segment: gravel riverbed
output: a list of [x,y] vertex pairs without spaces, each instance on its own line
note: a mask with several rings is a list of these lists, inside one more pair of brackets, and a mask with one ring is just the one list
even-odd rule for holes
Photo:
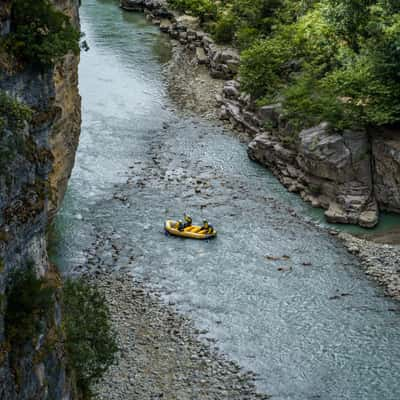
[[359,238],[347,233],[340,233],[338,237],[342,240],[344,244],[350,253],[355,255],[359,258],[366,273],[383,286],[386,294],[400,300],[400,246],[383,243],[377,243],[363,238]]
[[158,293],[151,292],[129,274],[98,273],[90,275],[90,279],[105,295],[112,314],[112,323],[117,335],[117,342],[120,350],[115,365],[110,367],[103,380],[95,389],[101,400],[121,400],[136,399],[140,400],[171,399],[187,400],[192,399],[249,399],[266,399],[270,397],[256,393],[254,382],[256,376],[250,372],[245,372],[236,364],[220,354],[210,338],[201,340],[199,335],[207,333],[197,330],[189,318],[176,313],[173,307],[161,303]]

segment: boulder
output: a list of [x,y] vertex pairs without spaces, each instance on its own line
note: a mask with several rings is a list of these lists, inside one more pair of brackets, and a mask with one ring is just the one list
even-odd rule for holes
[[145,7],[145,1],[143,0],[121,0],[120,3],[120,7],[128,11],[143,11]]
[[160,29],[161,31],[166,33],[169,32],[170,29],[172,24],[171,25],[171,21],[168,19],[162,19],[160,22]]
[[257,111],[257,115],[260,120],[262,125],[272,124],[272,126],[278,126],[281,113],[282,113],[282,107],[280,103],[276,104],[268,105],[260,107]]
[[231,81],[227,81],[224,86],[223,91],[224,96],[230,99],[238,99],[240,95],[240,93],[236,85],[230,84],[233,82]]
[[267,133],[261,133],[256,136],[249,144],[247,151],[250,159],[257,161],[271,169],[278,178],[283,178],[285,174],[283,173],[289,165],[292,166],[291,171],[291,175],[301,175],[300,171],[297,170],[296,165],[296,151],[284,147],[277,138]]
[[209,60],[203,48],[201,47],[196,47],[195,53],[196,51],[196,57],[199,64],[207,64]]
[[187,28],[184,30],[188,30],[197,31],[199,27],[199,19],[196,17],[191,16],[184,14],[184,15],[177,17],[176,20],[178,25]]
[[160,0],[144,0],[143,3],[144,3],[144,7],[148,9],[153,10],[161,8],[163,6],[163,2]]
[[[322,207],[326,209],[325,215],[328,221],[334,223],[341,223],[358,224],[364,227],[374,227],[378,221],[378,208],[373,193],[369,139],[366,132],[347,131],[340,134],[330,130],[328,124],[322,124],[316,127],[300,132],[298,144],[289,146],[283,144],[280,138],[270,133],[262,133],[256,136],[248,147],[248,153],[250,158],[259,162],[269,168],[290,191],[299,192],[302,198],[316,207]],[[257,114],[265,117],[274,115],[275,109],[271,107],[263,110],[264,114]],[[239,118],[244,118],[242,112]]]

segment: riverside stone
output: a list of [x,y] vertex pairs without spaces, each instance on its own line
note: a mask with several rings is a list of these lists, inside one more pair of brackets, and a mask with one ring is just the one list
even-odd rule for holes
[[208,62],[208,58],[203,48],[201,47],[196,47],[196,57],[199,64],[205,64]]
[[120,7],[128,11],[143,11],[144,9],[144,0],[121,0],[120,5]]
[[168,19],[162,19],[160,22],[159,27],[160,25],[160,30],[165,33],[169,31],[171,26],[171,21]]

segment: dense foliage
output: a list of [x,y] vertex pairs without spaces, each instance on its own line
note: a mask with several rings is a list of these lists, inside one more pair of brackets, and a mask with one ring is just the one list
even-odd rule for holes
[[31,63],[46,66],[52,65],[56,61],[70,51],[79,52],[79,44],[80,34],[71,24],[68,17],[61,12],[55,9],[49,0],[13,0],[12,5],[12,18],[11,33],[3,38],[3,47],[19,60],[25,63]]
[[41,323],[49,317],[54,307],[54,302],[53,297],[54,293],[54,289],[48,286],[46,281],[41,278],[37,278],[34,269],[30,268],[25,271],[19,271],[12,274],[10,280],[11,283],[7,291],[7,306],[5,314],[5,337],[15,349],[36,337],[37,337],[41,330]]
[[69,280],[65,283],[63,293],[64,317],[64,322],[66,338],[66,348],[69,362],[76,375],[78,386],[85,398],[92,398],[91,386],[100,379],[114,359],[114,355],[117,350],[114,333],[111,328],[109,311],[106,305],[104,296],[95,288],[89,284],[85,283],[83,279],[77,280]]
[[[240,73],[243,89],[252,94],[261,104],[281,102],[288,119],[297,127],[310,126],[324,120],[330,122],[339,129],[390,124],[400,121],[400,2],[396,0],[224,0],[207,6],[213,10],[205,24],[219,42],[232,43],[243,51]],[[173,5],[198,15],[198,5],[211,3],[207,0],[170,0]]]

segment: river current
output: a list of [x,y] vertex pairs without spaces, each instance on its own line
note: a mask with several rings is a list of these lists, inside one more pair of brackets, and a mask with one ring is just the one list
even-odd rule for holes
[[[129,270],[149,285],[162,293],[166,301],[192,317],[198,327],[208,330],[222,352],[245,368],[258,373],[257,387],[279,400],[321,399],[326,400],[396,400],[400,398],[400,309],[397,303],[384,297],[383,291],[364,275],[357,260],[323,229],[308,221],[315,217],[297,196],[288,193],[270,173],[247,158],[245,146],[230,132],[218,125],[180,111],[168,96],[163,69],[169,55],[169,41],[141,15],[123,12],[113,0],[85,0],[81,8],[82,27],[91,50],[82,55],[80,69],[80,90],[83,102],[83,122],[81,140],[76,162],[62,210],[55,223],[53,257],[66,273],[95,256],[94,241],[112,242],[112,248],[104,247],[99,261],[106,268]],[[219,236],[215,241],[199,242],[170,238],[163,234],[163,221],[169,217],[180,217],[187,211],[197,220],[207,218],[218,228]],[[118,257],[111,251],[118,248]]]

